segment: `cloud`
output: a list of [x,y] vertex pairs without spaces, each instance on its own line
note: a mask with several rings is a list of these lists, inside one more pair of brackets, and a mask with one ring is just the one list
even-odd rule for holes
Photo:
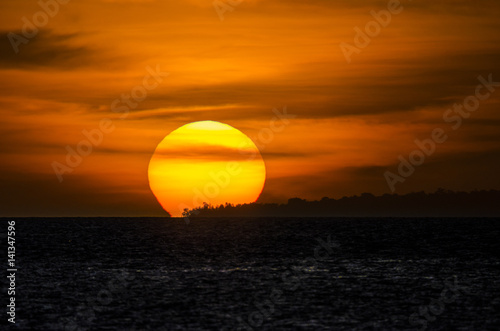
[[[200,143],[200,145],[194,145],[188,144],[185,146],[180,146],[176,145],[167,147],[169,148],[160,149],[155,152],[155,156],[166,160],[179,161],[179,160],[187,162],[194,161],[220,162],[227,161],[233,161],[244,162],[255,158],[255,153],[247,148],[241,149],[226,146],[212,145],[205,143]],[[242,144],[246,142],[242,140]]]
[[22,37],[22,31],[0,31],[0,69],[18,69],[39,71],[40,70],[62,70],[66,71],[82,69],[113,70],[122,70],[128,66],[127,55],[123,54],[119,55],[113,54],[112,49],[108,49],[99,42],[99,46],[89,46],[89,38],[93,37],[80,32],[65,34],[57,34],[50,30],[45,30],[41,29],[36,36],[30,39],[27,44],[23,44],[19,46],[19,53],[15,52],[8,37],[9,33],[14,33]]
[[95,181],[95,176],[72,174],[61,184],[56,180],[54,174],[25,173],[10,170],[7,176],[3,171],[0,175],[3,189],[6,194],[2,195],[2,217],[19,216],[31,217],[38,216],[156,216],[167,216],[149,189],[133,190],[120,187],[105,180]]
[[[94,52],[89,47],[81,46],[73,46],[69,44],[79,35],[73,34],[58,35],[46,30],[40,30],[38,34],[33,38],[29,40],[28,44],[20,46],[20,51],[16,54],[8,38],[10,31],[0,31],[0,52],[2,55],[0,58],[0,67],[10,69],[46,67],[61,69],[68,69],[88,65],[92,55]],[[17,35],[22,36],[22,31],[15,31]]]

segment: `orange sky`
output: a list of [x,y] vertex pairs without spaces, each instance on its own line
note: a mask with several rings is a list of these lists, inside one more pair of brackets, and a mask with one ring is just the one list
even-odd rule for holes
[[[15,52],[8,38],[10,32],[22,37],[23,17],[31,21],[41,9],[37,1],[18,0],[0,2],[0,125],[1,216],[166,215],[149,189],[147,172],[149,161],[157,145],[168,133],[189,122],[211,120],[226,123],[245,133],[259,146],[258,135],[284,106],[295,117],[267,143],[260,143],[267,170],[267,181],[260,202],[283,202],[294,196],[310,199],[367,193],[382,194],[391,192],[384,177],[385,170],[396,172],[399,154],[407,157],[415,148],[414,139],[427,139],[435,127],[446,129],[450,137],[403,183],[396,184],[396,192],[433,191],[439,187],[458,190],[499,189],[500,141],[500,91],[493,93],[456,131],[443,121],[443,114],[451,107],[474,93],[480,75],[500,82],[500,2],[492,0],[473,1],[401,1],[403,12],[392,16],[391,22],[347,63],[339,44],[354,44],[355,26],[362,28],[373,19],[369,12],[386,10],[388,1],[292,0],[243,1],[221,21],[210,0],[144,1],[135,0],[70,1],[59,9],[38,32]],[[53,162],[65,163],[67,145],[73,148],[84,138],[82,130],[92,131],[104,118],[109,118],[114,128],[71,173],[65,173],[61,183],[53,170]],[[113,102],[142,84],[149,68],[167,73],[128,114],[111,111]]]

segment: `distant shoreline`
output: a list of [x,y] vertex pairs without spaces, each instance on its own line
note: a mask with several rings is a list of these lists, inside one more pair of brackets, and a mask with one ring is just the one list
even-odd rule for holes
[[254,203],[238,205],[229,204],[214,206],[207,203],[202,207],[186,211],[184,217],[194,218],[199,217],[496,217],[500,216],[500,191],[496,190],[464,192],[447,191],[439,188],[435,193],[416,192],[403,195],[391,194],[385,194],[381,196],[375,196],[369,193],[364,193],[359,196],[345,197],[339,199],[323,198],[318,201],[309,201],[298,198],[289,199],[286,204],[268,203]]

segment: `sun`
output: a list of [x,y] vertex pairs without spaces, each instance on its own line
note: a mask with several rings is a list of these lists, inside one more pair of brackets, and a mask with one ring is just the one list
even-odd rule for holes
[[265,183],[266,173],[265,165],[259,150],[250,138],[240,131],[229,125],[213,121],[201,121],[187,124],[175,130],[166,136],[158,145],[149,163],[148,175],[150,188],[163,208],[174,217],[180,217],[185,208],[192,209],[201,206],[205,203],[216,205],[228,203],[237,204],[255,202],[261,194]]

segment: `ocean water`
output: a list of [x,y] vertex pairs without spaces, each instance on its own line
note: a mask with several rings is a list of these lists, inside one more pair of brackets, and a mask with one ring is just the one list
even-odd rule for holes
[[[16,330],[426,330],[500,330],[500,219],[449,219],[289,218],[193,219],[188,225],[181,219],[138,218],[39,218],[35,219],[16,219],[16,248],[18,271],[16,278]],[[7,230],[7,219],[2,224]]]

